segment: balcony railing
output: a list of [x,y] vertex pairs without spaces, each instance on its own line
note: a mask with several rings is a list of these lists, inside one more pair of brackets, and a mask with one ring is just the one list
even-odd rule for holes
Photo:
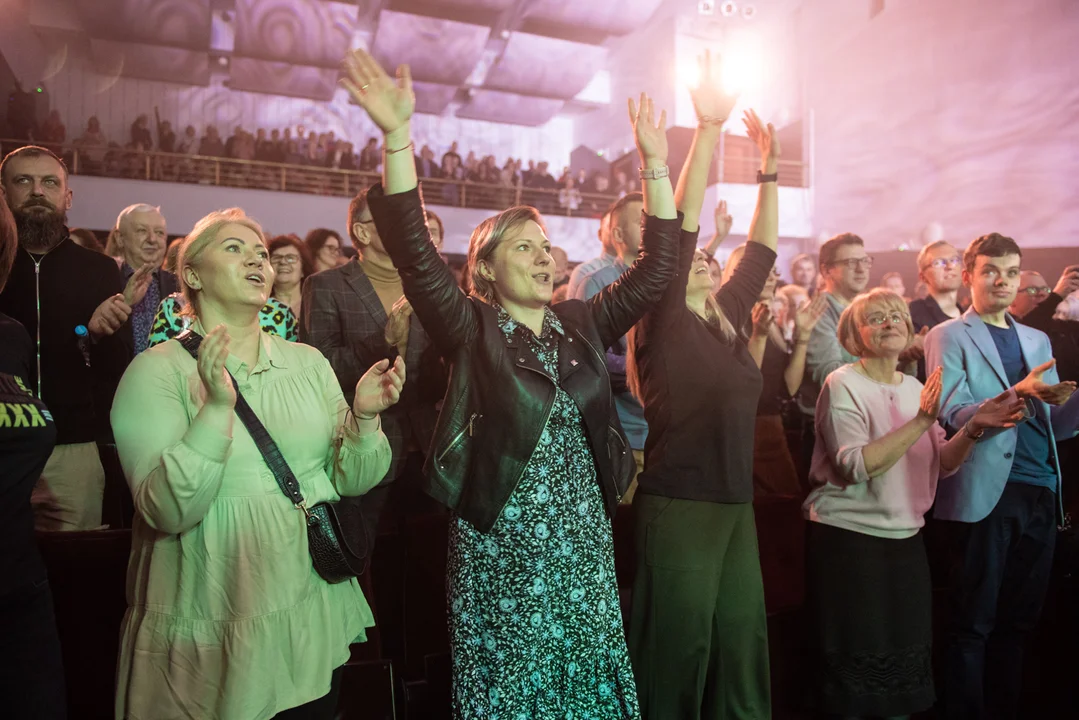
[[[72,175],[92,176],[182,183],[332,196],[350,197],[381,179],[378,173],[339,169],[315,165],[303,165],[108,147],[89,147],[69,144],[47,147],[62,156]],[[543,213],[597,218],[618,196],[612,193],[585,193],[578,190],[570,195],[559,189],[542,189],[513,185],[493,184],[435,178],[420,178],[424,188],[425,199],[429,204],[483,209],[500,210],[515,205],[533,205]],[[720,182],[754,184],[759,159],[729,155],[720,159]],[[804,186],[804,169],[801,162],[779,161],[779,185]],[[27,143],[24,141],[0,140],[5,153]]]

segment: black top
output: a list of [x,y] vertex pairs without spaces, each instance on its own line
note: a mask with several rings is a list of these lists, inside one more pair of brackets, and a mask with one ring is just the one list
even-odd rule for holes
[[[115,389],[133,353],[130,322],[113,335],[88,345],[91,367],[87,366],[74,329],[79,325],[88,326],[95,310],[107,298],[124,290],[119,269],[113,258],[81,247],[68,238],[44,255],[35,256],[19,248],[8,283],[0,295],[0,312],[6,313],[22,325],[33,341],[38,338],[38,302],[42,319],[39,346],[33,351],[28,386],[36,395],[40,384],[40,397],[53,413],[56,420],[58,445],[111,439],[108,418]],[[40,354],[41,379],[37,377],[38,362],[36,353]]]
[[28,391],[28,379],[32,362],[33,344],[25,329],[10,317],[0,313],[0,549],[0,598],[8,592],[45,578],[45,567],[38,552],[33,529],[34,520],[30,502],[31,492],[54,446],[56,429],[46,407]]
[[760,369],[762,380],[762,390],[757,406],[756,416],[776,416],[783,414],[783,404],[791,398],[786,385],[784,374],[787,368],[790,356],[788,351],[780,347],[769,337],[766,341],[762,365]]
[[[698,234],[683,231],[680,242],[678,274],[671,282],[659,304],[639,323],[634,341],[644,412],[650,429],[645,447],[645,469],[638,478],[640,492],[677,498],[724,503],[745,503],[753,500],[752,468],[755,415],[763,384],[760,372],[742,340],[724,341],[718,328],[704,321],[686,306],[686,288]],[[745,326],[774,263],[777,253],[758,243],[750,242],[731,279],[720,288],[716,298],[734,328]]]
[[1018,321],[1046,333],[1050,340],[1054,357],[1057,361],[1057,371],[1061,381],[1079,381],[1079,322],[1054,318],[1055,311],[1064,298],[1053,291],[1046,299]]
[[[913,326],[916,333],[925,328],[931,329],[942,323],[954,319],[945,313],[930,294],[922,299],[912,300],[909,304],[909,310]],[[924,357],[918,360],[916,377],[923,383],[927,380],[927,371]]]

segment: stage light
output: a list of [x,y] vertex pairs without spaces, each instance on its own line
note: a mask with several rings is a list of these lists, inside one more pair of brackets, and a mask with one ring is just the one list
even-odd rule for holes
[[731,17],[738,13],[738,5],[732,0],[728,0],[722,3],[719,10],[724,17]]
[[756,13],[756,6],[749,4],[742,6],[742,17],[746,20],[751,20],[755,17]]
[[698,3],[698,12],[702,15],[714,15],[715,11],[715,0],[701,0]]
[[721,82],[726,91],[744,94],[760,89],[762,78],[762,56],[759,37],[754,34],[741,33],[731,38],[724,48],[722,54]]
[[696,88],[700,80],[700,67],[696,59],[692,58],[688,58],[678,62],[676,70],[677,81],[679,86],[690,88]]

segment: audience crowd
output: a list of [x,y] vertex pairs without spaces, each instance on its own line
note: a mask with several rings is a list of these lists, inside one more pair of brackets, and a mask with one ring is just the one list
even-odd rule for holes
[[[304,129],[196,137],[158,121],[156,146],[145,115],[133,122],[129,148],[377,172],[348,205],[346,239],[327,229],[273,237],[238,208],[210,213],[169,247],[167,209],[133,201],[120,210],[107,247],[66,221],[74,198],[59,150],[67,138],[55,113],[39,130],[42,144],[15,149],[0,163],[0,475],[2,559],[0,688],[12,718],[65,718],[64,669],[49,584],[33,533],[131,527],[132,543],[116,690],[116,717],[333,718],[350,644],[365,641],[376,617],[359,582],[381,526],[430,513],[450,516],[446,591],[453,676],[452,717],[769,718],[772,712],[768,631],[753,502],[799,501],[807,520],[805,616],[815,709],[843,718],[905,718],[936,706],[949,718],[1022,717],[1023,655],[1048,590],[1058,526],[1075,507],[1079,424],[1079,266],[1069,266],[1055,285],[1023,266],[1023,248],[1012,238],[989,232],[961,248],[943,240],[924,247],[915,258],[923,293],[911,298],[895,272],[868,289],[874,259],[856,233],[842,233],[792,261],[785,279],[777,266],[779,140],[751,110],[743,121],[761,156],[757,202],[747,238],[721,267],[714,256],[732,228],[725,202],[715,208],[716,234],[701,242],[698,225],[714,149],[736,100],[720,89],[707,53],[693,98],[699,125],[676,187],[669,180],[665,118],[643,93],[628,113],[641,165],[639,190],[624,177],[551,176],[548,165],[459,156],[456,143],[440,158],[411,139],[412,83],[406,71],[393,80],[366,52],[348,58],[346,88],[384,134],[361,147]],[[588,191],[621,195],[601,210],[600,255],[574,268],[548,238],[541,202],[504,209],[475,228],[460,278],[441,256],[442,220],[423,205],[419,182],[429,178],[559,190],[552,212],[584,207]],[[616,585],[611,518],[621,502],[634,504],[637,569],[625,619]],[[935,634],[926,523],[939,529],[954,565],[945,634]],[[93,118],[78,140],[81,162],[109,164],[110,146]],[[945,643],[937,687],[932,666],[934,636]]]
[[[373,179],[381,169],[382,149],[374,136],[359,150],[349,140],[337,137],[333,131],[319,132],[302,126],[270,129],[260,128],[253,133],[241,125],[234,127],[231,135],[223,140],[215,124],[207,124],[201,136],[194,125],[173,129],[171,122],[156,117],[152,125],[148,115],[139,115],[130,125],[127,141],[107,138],[96,115],[89,118],[81,134],[70,138],[58,112],[53,109],[39,127],[27,129],[17,140],[33,141],[59,155],[80,174],[214,184],[321,194],[353,194],[360,185]],[[414,155],[418,177],[438,186],[432,190],[447,204],[498,209],[515,203],[519,190],[524,201],[546,212],[599,216],[612,199],[640,188],[621,171],[612,176],[604,172],[564,169],[557,177],[550,172],[549,162],[509,158],[501,165],[492,154],[481,157],[471,150],[462,158],[455,140],[440,159],[429,145],[424,145]],[[341,173],[320,170],[368,173],[372,178],[354,180],[349,186]],[[217,158],[244,162],[226,163],[217,167],[203,158]],[[290,166],[285,173],[267,163]]]

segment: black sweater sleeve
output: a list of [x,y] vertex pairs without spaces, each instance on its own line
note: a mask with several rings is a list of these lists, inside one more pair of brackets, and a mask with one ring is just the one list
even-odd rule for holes
[[747,242],[746,250],[728,282],[721,287],[717,294],[717,299],[727,318],[734,328],[743,328],[750,320],[753,306],[757,301],[776,259],[776,252],[758,242]]
[[1057,307],[1063,302],[1063,298],[1055,292],[1051,292],[1047,298],[1039,304],[1020,320],[1021,323],[1042,331],[1047,333],[1052,324],[1053,318]]

